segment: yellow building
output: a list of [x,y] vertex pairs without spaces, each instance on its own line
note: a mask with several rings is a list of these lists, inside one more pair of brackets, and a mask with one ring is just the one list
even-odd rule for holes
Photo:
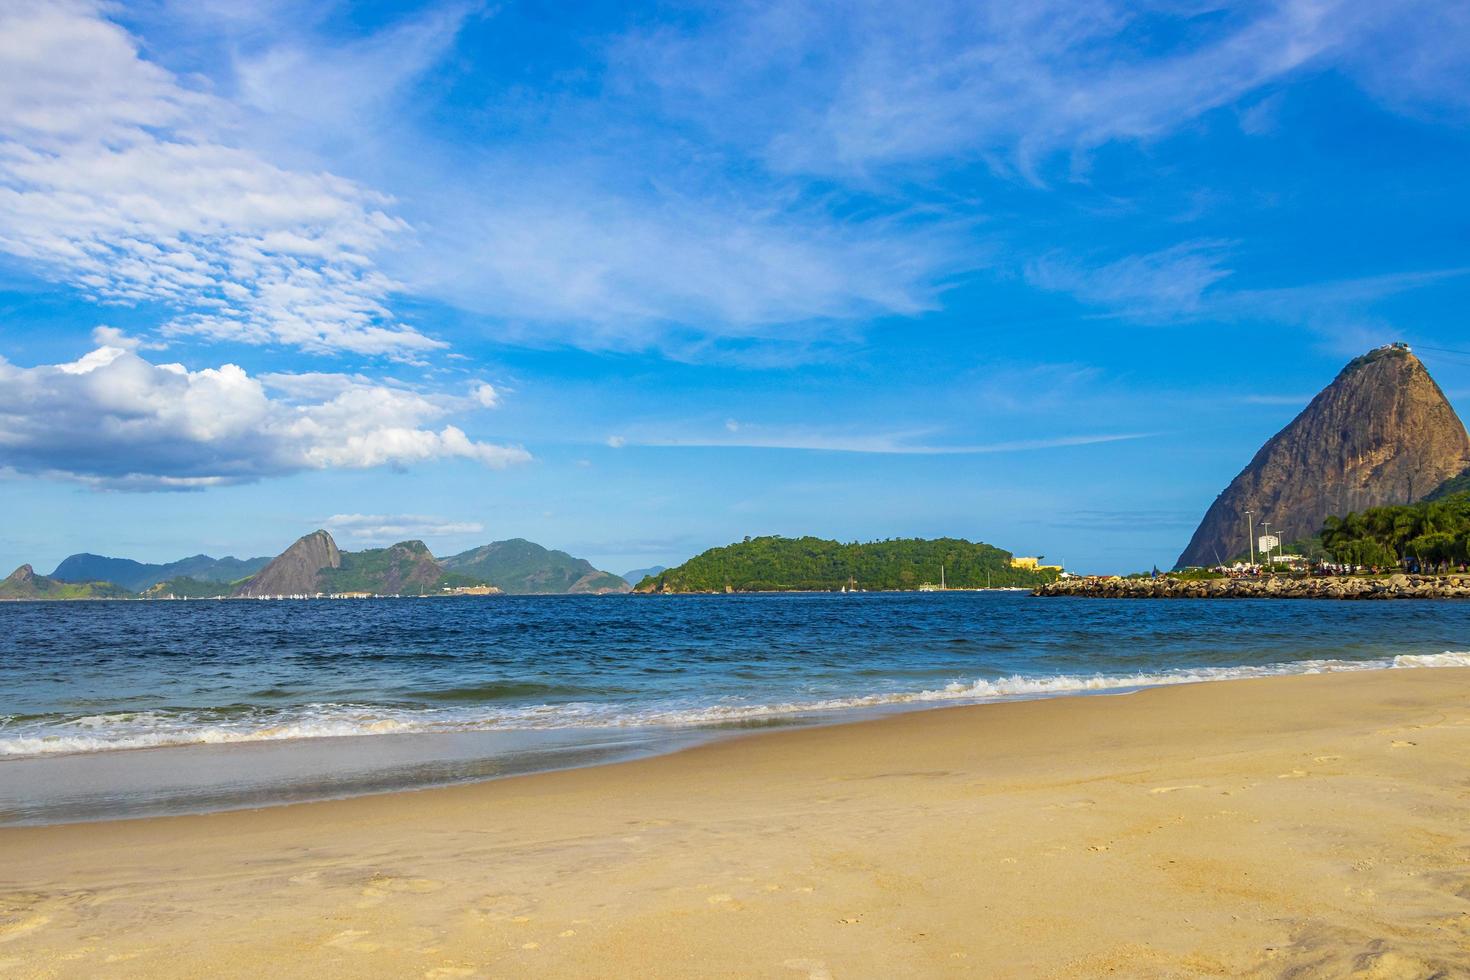
[[1062,572],[1063,565],[1041,564],[1041,559],[1037,557],[1012,557],[1010,563],[1012,567],[1032,571],[1053,571]]

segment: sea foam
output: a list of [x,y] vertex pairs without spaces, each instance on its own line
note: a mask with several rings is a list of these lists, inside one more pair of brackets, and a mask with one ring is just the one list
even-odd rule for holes
[[1470,652],[1449,652],[1358,661],[1315,659],[1253,666],[1183,668],[1154,672],[1006,677],[953,682],[940,688],[755,703],[724,698],[703,703],[656,701],[641,704],[580,701],[526,705],[483,704],[425,708],[329,703],[240,711],[193,710],[124,712],[65,718],[0,716],[0,757],[27,757],[187,745],[203,745],[396,734],[598,728],[711,726],[784,717],[825,716],[844,712],[928,704],[978,702],[1136,690],[1142,688],[1248,678],[1364,670],[1470,666]]

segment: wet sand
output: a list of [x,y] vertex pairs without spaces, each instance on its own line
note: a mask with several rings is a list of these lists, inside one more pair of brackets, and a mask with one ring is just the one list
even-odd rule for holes
[[1470,668],[1442,668],[1280,677],[1147,690],[1135,694],[949,708],[839,726],[752,735],[653,759],[458,787],[221,814],[0,830],[0,975],[22,977],[374,976],[877,977],[910,976],[1461,976],[1470,974]]

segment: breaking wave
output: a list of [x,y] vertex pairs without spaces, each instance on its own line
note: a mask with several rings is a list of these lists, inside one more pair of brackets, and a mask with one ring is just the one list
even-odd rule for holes
[[[596,728],[721,726],[742,722],[928,704],[978,702],[1102,692],[1121,692],[1150,687],[1246,678],[1363,670],[1470,666],[1470,652],[1449,651],[1432,655],[1404,655],[1378,660],[1307,660],[1258,666],[1188,668],[1136,673],[1007,677],[954,682],[935,689],[878,692],[851,696],[755,703],[729,698],[697,703],[686,700],[597,702],[585,701],[515,705],[488,703],[515,693],[551,693],[555,688],[534,691],[539,685],[524,685],[522,691],[480,689],[480,703],[422,707],[325,702],[288,707],[238,706],[216,709],[167,709],[72,716],[0,716],[0,757],[25,757],[187,745],[204,745],[396,734]],[[474,698],[473,689],[455,689],[447,700]]]

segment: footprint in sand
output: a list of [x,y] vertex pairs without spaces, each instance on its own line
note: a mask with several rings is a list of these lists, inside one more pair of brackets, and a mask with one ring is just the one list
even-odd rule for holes
[[460,978],[474,976],[475,970],[471,967],[458,967],[447,966],[431,969],[424,974],[424,980],[450,980],[450,978]]
[[1391,742],[1391,748],[1400,748],[1417,747],[1417,742],[1406,740],[1395,740]]
[[323,943],[324,946],[351,950],[357,952],[368,953],[375,952],[381,949],[381,944],[362,941],[362,938],[371,934],[365,930],[353,930],[349,929],[334,935]]
[[466,910],[466,914],[477,922],[492,921],[529,921],[528,913],[534,910],[534,901],[524,895],[512,894],[485,895],[475,900],[472,907]]
[[35,914],[11,923],[0,924],[0,944],[18,939],[47,925],[52,920],[49,915]]
[[808,980],[832,980],[832,973],[823,961],[813,959],[797,958],[784,960],[782,966],[789,970],[805,972]]
[[1339,755],[1323,755],[1315,757],[1313,761],[1319,763],[1326,763],[1340,760],[1343,757]]
[[1199,784],[1189,784],[1185,785],[1161,786],[1150,789],[1149,794],[1154,795],[1167,794],[1183,790],[1204,789],[1205,787]]
[[434,879],[420,878],[406,878],[374,877],[371,882],[360,894],[364,897],[357,904],[357,908],[369,908],[380,904],[393,894],[428,894],[442,889],[446,883]]
[[1277,778],[1280,779],[1288,779],[1303,778],[1309,775],[1307,771],[1298,769],[1295,769],[1287,773],[1279,774]]

